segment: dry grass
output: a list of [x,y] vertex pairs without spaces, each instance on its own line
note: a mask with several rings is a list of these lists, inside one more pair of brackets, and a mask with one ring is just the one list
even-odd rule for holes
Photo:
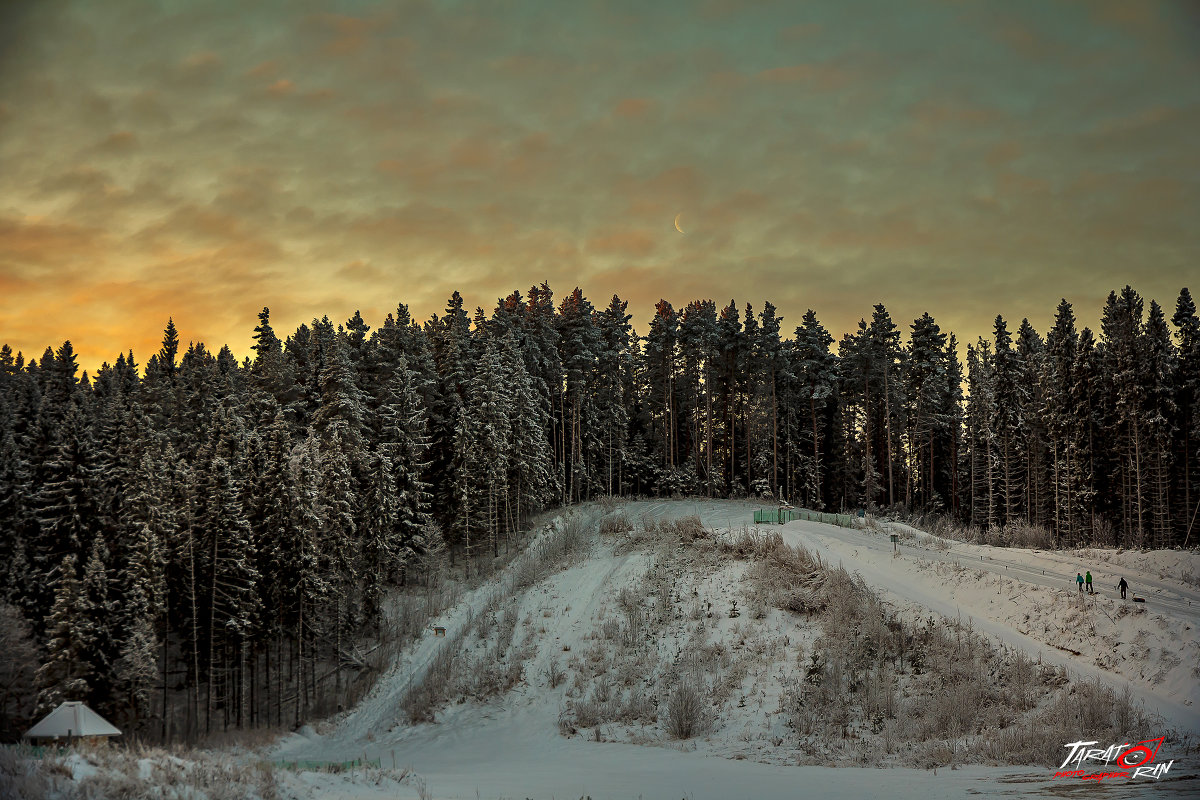
[[[961,525],[945,514],[910,514],[898,507],[888,510],[888,519],[892,519],[945,540],[950,540],[1001,547],[1016,547],[1036,549],[1055,549],[1055,544],[1052,529],[1023,522],[1011,522],[999,527],[987,528],[976,525]],[[866,525],[870,530],[883,531],[880,520],[874,517],[868,517]]]
[[29,757],[29,751],[21,747],[7,747],[0,747],[0,800],[15,800],[20,797],[29,800],[39,800],[46,797],[51,785],[51,781],[43,765]]
[[600,522],[599,532],[603,536],[614,536],[624,534],[633,531],[633,525],[623,512],[617,512],[606,515]]
[[[8,748],[0,749],[0,798],[28,800],[132,800],[151,797],[163,800],[182,800],[203,797],[213,800],[240,800],[253,797],[262,800],[278,800],[278,786],[273,767],[269,764],[245,762],[219,752],[192,749],[172,751],[138,747],[127,748],[102,744],[76,747],[64,755],[34,759]],[[76,781],[68,759],[81,759],[95,772]]]
[[673,738],[686,740],[704,732],[709,726],[708,710],[705,700],[705,693],[691,681],[685,681],[678,684],[668,700],[665,724],[667,733]]
[[889,612],[864,583],[841,568],[830,568],[803,548],[788,548],[775,534],[761,537],[734,537],[722,546],[728,553],[753,560],[747,572],[753,596],[816,623],[821,631],[798,676],[787,681],[779,706],[795,737],[794,743],[811,763],[875,763],[902,755],[926,766],[972,762],[1050,765],[1065,742],[1081,730],[1110,740],[1147,733],[1150,717],[1129,698],[1098,682],[1068,684],[1064,672],[1032,661],[1022,653],[993,646],[962,620],[905,620]]

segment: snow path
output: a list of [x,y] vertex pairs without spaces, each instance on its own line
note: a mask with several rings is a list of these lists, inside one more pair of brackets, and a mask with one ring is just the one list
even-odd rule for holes
[[[844,565],[849,572],[860,574],[871,588],[894,600],[912,604],[951,619],[969,620],[976,629],[1045,662],[1065,668],[1075,677],[1098,677],[1118,688],[1128,683],[1137,698],[1143,701],[1147,709],[1162,715],[1169,724],[1185,731],[1200,732],[1200,707],[1192,701],[1200,695],[1194,682],[1188,695],[1182,698],[1167,687],[1159,689],[1142,682],[1134,682],[1030,636],[996,618],[989,607],[992,594],[982,587],[964,597],[950,594],[944,580],[914,562],[914,556],[902,547],[900,557],[893,557],[891,542],[883,537],[814,522],[796,521],[780,526],[779,531],[788,545],[801,545],[818,554],[830,565]],[[964,559],[960,566],[969,570],[1005,574],[1002,563]],[[1027,566],[1023,577],[1012,579],[1060,588],[1065,581],[1027,574],[1041,570]],[[955,563],[955,557],[940,557],[937,550],[920,552],[923,559]],[[1200,615],[1177,609],[1174,613],[1189,620],[1193,631],[1200,622]]]
[[[357,740],[382,732],[403,723],[403,714],[400,710],[400,703],[410,687],[418,683],[427,671],[435,656],[451,639],[436,637],[429,630],[400,658],[363,702],[344,717],[338,725],[338,737]],[[458,603],[429,624],[444,626],[450,634],[464,626],[485,607],[496,588],[489,583],[468,591]]]
[[[1136,567],[1115,565],[1101,561],[1101,566],[1091,562],[1098,551],[1046,551],[1021,548],[1000,548],[941,539],[899,523],[886,523],[884,534],[838,528],[838,533],[827,533],[847,541],[854,541],[875,549],[891,551],[887,533],[912,534],[919,544],[908,542],[901,545],[901,553],[917,548],[926,558],[1007,575],[1046,587],[1076,589],[1076,574],[1092,571],[1096,595],[1120,600],[1116,584],[1123,575],[1130,584],[1130,594],[1146,597],[1150,608],[1184,619],[1193,624],[1200,623],[1200,589],[1177,581],[1166,580]],[[934,540],[950,546],[930,546]]]

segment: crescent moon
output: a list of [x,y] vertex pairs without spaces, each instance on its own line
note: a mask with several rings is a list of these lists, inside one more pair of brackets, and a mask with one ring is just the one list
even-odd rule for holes
[[675,217],[674,224],[676,230],[682,234],[686,233],[680,226],[679,221],[682,215],[682,212]]

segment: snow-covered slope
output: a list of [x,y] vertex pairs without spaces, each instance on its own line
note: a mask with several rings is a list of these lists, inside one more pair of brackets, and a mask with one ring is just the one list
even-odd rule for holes
[[[1200,592],[1185,584],[1127,565],[1115,572],[1091,552],[1074,555],[936,541],[927,536],[904,540],[895,556],[888,533],[913,530],[896,524],[877,533],[799,521],[781,526],[787,543],[802,545],[864,577],[867,583],[892,601],[917,614],[930,612],[971,621],[978,630],[1077,675],[1098,676],[1118,687],[1128,682],[1138,698],[1180,730],[1200,731]],[[1121,599],[1114,586],[1123,575],[1135,592],[1149,596],[1146,604]],[[1074,575],[1091,570],[1098,591],[1096,595],[1079,594]]]
[[[886,770],[793,765],[813,758],[788,746],[780,699],[818,633],[793,615],[772,608],[748,608],[744,562],[706,560],[679,545],[666,560],[643,535],[598,531],[596,509],[588,523],[597,529],[587,546],[511,597],[513,575],[503,573],[466,596],[440,620],[450,629],[448,638],[427,637],[408,650],[368,699],[320,731],[287,737],[273,758],[337,760],[365,756],[414,771],[400,788],[387,782],[387,796],[475,797],[710,798],[860,797],[876,795],[885,779],[890,797],[1014,796],[1045,792],[1056,786],[1043,768],[975,767],[936,770],[907,768],[903,758]],[[1182,577],[1196,559],[1157,573],[1125,563],[1123,575],[1135,588],[1152,586],[1178,604],[1167,611],[1153,602],[1140,614],[1108,596],[1080,599],[1062,588],[1069,569],[1062,555],[929,543],[928,549],[914,548],[909,535],[897,559],[885,533],[861,532],[799,521],[770,529],[857,573],[906,615],[970,619],[975,630],[1077,674],[1100,675],[1118,685],[1127,679],[1147,707],[1163,714],[1171,724],[1197,734],[1196,621],[1186,604],[1196,592]],[[617,515],[638,527],[697,515],[717,538],[754,533],[752,502],[686,501],[625,502]],[[664,709],[690,662],[705,658],[712,698],[706,733],[681,743],[663,734]],[[461,666],[433,723],[407,724],[401,704],[448,646]],[[499,691],[479,677],[494,658],[520,662],[521,679]],[[346,788],[314,778],[317,797],[366,797],[367,787]],[[1151,785],[1108,783],[1109,796],[1137,796]],[[1153,793],[1195,790],[1196,782],[1158,782]],[[1195,774],[1194,754],[1178,759],[1174,775]],[[829,758],[842,763],[853,744],[830,743]],[[1101,587],[1110,582],[1098,556],[1092,570]]]

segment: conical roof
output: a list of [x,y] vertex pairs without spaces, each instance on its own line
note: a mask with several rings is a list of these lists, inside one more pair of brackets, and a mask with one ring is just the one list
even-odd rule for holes
[[119,730],[82,702],[76,701],[69,701],[62,704],[25,733],[25,738],[50,738],[65,737],[112,736],[122,734]]

